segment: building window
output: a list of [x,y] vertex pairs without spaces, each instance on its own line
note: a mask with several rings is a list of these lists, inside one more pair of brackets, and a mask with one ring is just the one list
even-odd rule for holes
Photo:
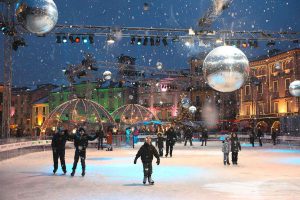
[[35,114],[38,115],[38,107],[36,107],[35,110]]
[[258,114],[264,114],[264,108],[263,104],[259,104],[258,107]]
[[291,113],[292,112],[291,107],[291,101],[287,101],[286,103],[287,107],[287,113]]
[[290,79],[288,78],[286,79],[285,80],[285,90],[289,90],[290,83]]
[[274,113],[278,113],[278,102],[274,102],[274,106],[273,104],[274,108],[273,106],[274,111],[273,109]]
[[250,105],[246,105],[246,115],[250,115]]
[[46,115],[46,107],[43,107],[43,115]]
[[274,81],[273,84],[273,92],[278,92],[278,81]]
[[258,93],[261,94],[263,93],[263,85],[261,84],[260,83],[257,87]]
[[200,96],[196,96],[196,106],[200,106]]
[[38,124],[38,117],[36,117],[35,123]]
[[43,119],[42,123],[44,123],[45,119],[45,117],[43,117]]
[[245,95],[250,95],[250,85],[246,85],[245,88]]

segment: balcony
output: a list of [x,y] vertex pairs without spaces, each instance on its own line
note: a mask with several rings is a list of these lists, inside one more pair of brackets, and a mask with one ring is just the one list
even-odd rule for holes
[[172,107],[173,105],[173,103],[156,103],[152,105],[155,107]]
[[253,101],[252,96],[250,95],[245,95],[243,98],[244,103],[246,101]]

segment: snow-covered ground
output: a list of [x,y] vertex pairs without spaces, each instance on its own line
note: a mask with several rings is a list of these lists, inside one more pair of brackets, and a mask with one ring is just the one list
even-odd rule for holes
[[258,147],[244,147],[240,153],[238,166],[224,166],[222,161],[221,142],[214,142],[205,147],[200,147],[199,143],[195,143],[195,147],[185,147],[181,144],[176,145],[172,158],[162,158],[159,166],[153,164],[154,168],[153,178],[155,182],[154,186],[142,185],[143,174],[140,159],[137,165],[133,164],[134,157],[138,149],[116,149],[111,152],[88,149],[87,156],[87,169],[85,177],[81,177],[81,166],[79,162],[75,177],[70,176],[74,153],[72,149],[66,151],[67,175],[62,175],[61,168],[56,175],[52,175],[52,155],[50,151],[29,154],[0,162],[0,200],[13,200],[22,199],[26,200],[47,199],[81,200],[98,199],[128,199],[132,200],[139,199],[224,199],[264,199],[295,200],[300,199],[300,149],[292,147],[266,145],[262,148]]

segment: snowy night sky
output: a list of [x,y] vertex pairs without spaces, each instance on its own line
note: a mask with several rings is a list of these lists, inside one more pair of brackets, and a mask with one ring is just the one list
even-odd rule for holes
[[[111,46],[106,46],[105,37],[95,37],[95,42],[93,45],[87,44],[57,44],[55,35],[53,35],[42,38],[27,34],[25,38],[28,46],[19,48],[17,52],[13,51],[13,84],[19,86],[31,86],[44,83],[65,84],[66,80],[62,72],[68,63],[77,64],[83,59],[83,52],[89,52],[94,54],[98,61],[116,62],[118,57],[121,53],[137,58],[136,63],[138,65],[154,67],[157,61],[161,61],[165,68],[171,69],[188,68],[188,58],[197,55],[202,52],[206,52],[212,50],[211,48],[200,47],[197,45],[191,48],[186,47],[181,43],[170,43],[166,48],[162,44],[159,46],[146,46],[130,45],[130,38],[125,38]],[[211,5],[211,0],[153,0],[149,1],[131,0],[111,0],[107,1],[93,0],[55,0],[59,14],[58,24],[92,25],[107,26],[147,27],[170,28],[184,28],[186,29],[191,27],[195,30],[199,29],[197,22]],[[300,31],[300,0],[234,0],[231,5],[214,23],[210,28],[216,30],[222,29],[241,30]],[[266,54],[268,49],[265,44],[259,43],[259,49],[248,50],[244,51],[249,59],[253,58],[258,55]],[[291,42],[285,42],[276,47],[282,50],[292,49],[300,46]],[[0,81],[3,81],[3,37],[1,34],[1,56]],[[143,8],[144,3],[149,3],[149,10],[145,11]]]

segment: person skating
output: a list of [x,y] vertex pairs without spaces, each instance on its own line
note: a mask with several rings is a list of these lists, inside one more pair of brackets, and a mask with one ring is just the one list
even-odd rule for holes
[[66,174],[65,156],[65,146],[66,142],[68,139],[68,132],[59,127],[57,130],[57,131],[53,136],[51,145],[53,153],[53,158],[54,166],[53,173],[55,174],[58,168],[58,159],[60,159],[60,161],[63,173]]
[[223,159],[224,165],[230,165],[229,159],[230,145],[229,141],[228,136],[225,136],[225,138],[223,142],[222,149],[223,155]]
[[102,151],[103,149],[103,140],[105,136],[104,137],[104,132],[102,128],[100,126],[99,131],[98,129],[96,133],[98,136],[98,143],[97,148],[99,151],[100,147]]
[[192,142],[193,134],[193,133],[190,127],[186,129],[185,134],[185,142],[184,146],[186,146],[188,140],[190,142],[190,146],[193,146]]
[[254,147],[255,135],[254,129],[250,129],[252,130],[249,129],[249,131],[250,143],[252,146],[253,147]]
[[93,135],[95,136],[89,135],[87,134],[84,128],[80,127],[77,132],[74,136],[73,135],[75,150],[76,148],[75,153],[73,166],[71,176],[74,176],[79,158],[80,157],[82,168],[82,176],[85,176],[85,172],[86,164],[85,166],[86,153],[86,149],[88,146],[88,141],[92,141],[99,137],[98,135]]
[[277,135],[277,131],[275,130],[273,130],[271,134],[272,139],[273,143],[273,145],[276,145]]
[[259,144],[262,148],[262,140],[263,134],[261,128],[258,128],[257,133],[257,137],[259,141]]
[[176,134],[174,131],[174,129],[175,128],[171,127],[166,131],[166,137],[167,135],[166,142],[166,153],[165,157],[167,157],[170,152],[170,157],[172,157],[173,147],[175,144],[177,139]]
[[145,143],[141,147],[136,155],[135,159],[134,160],[134,164],[136,164],[138,158],[141,157],[141,158],[143,165],[144,178],[143,179],[143,184],[146,184],[147,178],[149,183],[149,184],[153,185],[154,183],[154,182],[151,177],[152,173],[152,166],[153,156],[155,156],[157,160],[157,165],[161,164],[160,163],[160,160],[159,155],[156,149],[151,143],[151,137],[149,136],[147,136],[145,140]]
[[202,142],[201,146],[203,146],[204,143],[206,147],[207,143],[208,135],[207,129],[204,129],[202,132],[202,137],[201,135]]
[[157,139],[156,146],[158,147],[159,151],[160,158],[162,156],[163,156],[164,141],[166,139],[161,135],[163,134],[159,132],[157,135]]
[[238,152],[241,151],[241,146],[237,136],[236,133],[232,133],[231,140],[231,145],[232,159],[232,163],[233,165],[237,165],[238,163],[237,164],[238,158]]

